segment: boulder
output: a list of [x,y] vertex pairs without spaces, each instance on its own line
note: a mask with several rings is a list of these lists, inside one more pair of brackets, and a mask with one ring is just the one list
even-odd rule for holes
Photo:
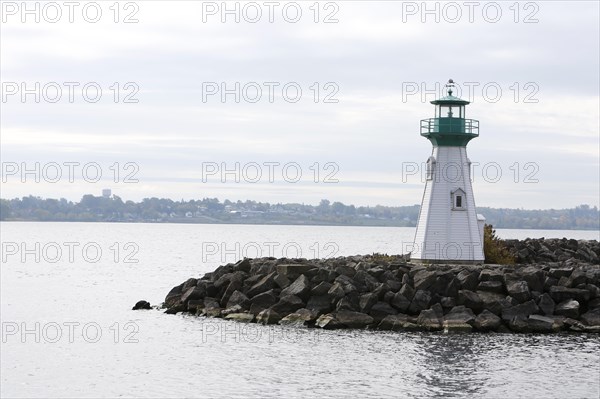
[[529,287],[526,281],[520,280],[516,280],[514,281],[508,281],[506,284],[508,295],[516,300],[521,303],[528,301],[531,297]]
[[[428,308],[431,301],[431,294],[427,291],[421,290],[416,291],[412,301],[411,302],[408,310],[410,314],[418,314],[422,311]],[[397,309],[401,311],[401,309]]]
[[368,294],[361,295],[359,299],[359,307],[361,312],[365,313],[369,313],[370,310],[373,305],[378,302],[378,296],[374,293],[366,293]]
[[414,286],[415,290],[426,290],[435,282],[436,278],[436,271],[421,270],[416,273],[413,278],[414,282]]
[[442,321],[439,317],[435,310],[431,309],[427,309],[421,311],[417,319],[417,324],[426,330],[431,331],[437,331],[442,329]]
[[141,300],[137,302],[132,309],[133,310],[138,310],[143,309],[148,310],[146,309],[151,309],[151,307],[150,303],[144,300]]
[[554,319],[550,317],[539,315],[531,315],[528,319],[528,326],[529,331],[537,333],[548,333],[555,332]]
[[551,297],[548,293],[543,293],[545,294],[542,294],[538,303],[538,305],[543,314],[547,316],[550,316],[554,314],[555,304],[555,303]]
[[472,291],[476,289],[479,282],[478,279],[478,273],[467,270],[462,270],[464,271],[459,272],[456,277],[460,285],[461,289],[468,290]]
[[479,281],[483,282],[492,281],[499,282],[503,283],[504,279],[504,273],[502,270],[498,269],[482,269],[479,275]]
[[304,307],[304,303],[299,297],[292,295],[288,295],[286,296],[282,296],[276,304],[271,306],[270,308],[281,315],[286,315],[292,313],[301,308]]
[[286,277],[291,280],[294,280],[301,275],[306,273],[310,270],[314,268],[314,265],[306,264],[280,264],[276,266],[276,271],[277,273]]
[[187,308],[185,304],[181,303],[177,303],[166,310],[164,313],[169,314],[176,314],[180,312],[184,312],[187,311]]
[[374,319],[370,316],[363,313],[344,310],[337,312],[336,317],[337,321],[338,321],[345,326],[351,328],[364,328],[374,323]]
[[181,298],[183,292],[182,292],[184,284],[182,282],[182,284],[171,289],[165,298],[164,305],[168,308],[169,308],[180,302]]
[[259,294],[267,291],[273,288],[275,283],[274,282],[274,278],[277,273],[274,272],[267,275],[250,288],[246,295],[251,298]]
[[256,316],[256,319],[257,323],[266,325],[269,324],[276,324],[281,320],[281,316],[278,313],[271,309],[266,309],[262,311]]
[[472,325],[475,320],[475,315],[471,309],[464,306],[456,306],[447,314],[443,317],[443,321],[448,325],[455,324],[467,324]]
[[403,284],[399,292],[402,295],[409,301],[410,301],[413,299],[415,292],[415,291],[411,286],[407,284]]
[[279,321],[279,324],[284,325],[303,326],[307,326],[313,323],[318,317],[318,313],[314,311],[304,308],[302,308],[286,316]]
[[318,296],[311,296],[307,302],[306,307],[308,309],[315,311],[319,314],[328,313],[332,308],[331,298],[327,295],[320,295]]
[[307,299],[310,293],[311,288],[310,281],[305,275],[300,275],[295,281],[286,288],[281,291],[281,296],[293,295],[305,300]]
[[236,305],[240,306],[243,309],[248,309],[250,306],[250,301],[248,297],[240,291],[236,290],[232,294],[229,298],[226,307],[229,308]]
[[225,319],[240,322],[249,323],[253,321],[254,321],[254,315],[249,313],[231,313],[227,315],[226,314]]
[[372,306],[368,314],[373,317],[377,321],[381,320],[387,316],[397,314],[398,312],[386,302],[379,301]]
[[281,289],[285,289],[287,287],[291,284],[290,280],[285,276],[284,275],[276,274],[273,279],[274,283]]
[[467,333],[471,332],[473,328],[472,325],[466,323],[462,323],[453,321],[445,321],[442,323],[442,327],[445,333]]
[[332,299],[333,300],[338,300],[344,297],[345,295],[344,288],[343,290],[342,284],[335,282],[332,286],[328,292],[328,294]]
[[483,310],[475,319],[473,325],[477,330],[482,331],[496,331],[502,324],[501,318],[496,315],[488,310]]
[[486,309],[497,315],[501,315],[502,309],[508,307],[515,305],[508,300],[506,296],[502,294],[485,291],[477,291],[476,293],[482,302],[481,308]]
[[480,312],[483,307],[483,303],[481,299],[478,294],[472,291],[468,290],[459,290],[458,293],[457,304],[462,305],[473,310],[475,312]]
[[478,291],[487,291],[497,293],[503,293],[504,291],[504,286],[503,282],[499,281],[484,281],[480,283],[479,284],[477,288]]
[[234,264],[233,269],[233,270],[242,272],[249,273],[251,269],[251,264],[250,259],[246,258],[243,259]]
[[404,314],[398,314],[396,315],[389,315],[382,319],[377,328],[381,330],[392,331],[398,331],[403,330],[408,322],[408,316]]
[[586,303],[590,298],[590,292],[584,289],[570,288],[565,287],[561,286],[554,286],[550,288],[550,295],[555,302],[562,302],[571,299],[575,300],[581,303]]
[[337,311],[344,310],[359,311],[359,309],[358,300],[355,300],[355,298],[349,296],[343,298],[338,301],[336,305],[336,309]]
[[321,328],[326,329],[335,329],[344,327],[335,317],[334,315],[330,314],[323,314],[316,320],[315,325]]
[[555,308],[554,314],[567,317],[568,318],[577,319],[579,316],[579,311],[580,305],[578,301],[571,299],[569,299],[559,303]]
[[269,290],[256,295],[250,299],[251,305],[257,308],[266,309],[278,302],[278,300],[273,290]]
[[332,285],[331,283],[324,281],[318,284],[311,290],[310,295],[313,296],[319,296],[327,294],[330,289],[331,289]]
[[581,315],[581,321],[588,325],[589,326],[600,326],[600,308],[595,308]]
[[531,315],[539,311],[539,309],[533,300],[526,301],[527,302],[503,309],[502,312],[502,319],[507,322],[509,322],[515,318],[519,318],[525,320]]

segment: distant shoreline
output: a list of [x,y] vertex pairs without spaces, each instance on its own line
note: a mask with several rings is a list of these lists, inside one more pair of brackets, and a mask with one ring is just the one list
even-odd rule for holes
[[[313,223],[299,222],[295,223],[291,222],[279,223],[273,222],[247,221],[189,221],[185,220],[167,221],[133,221],[119,220],[115,221],[97,220],[46,220],[24,219],[10,219],[8,220],[1,220],[0,223],[4,222],[19,223],[35,222],[44,223],[104,223],[127,224],[191,224],[214,225],[234,225],[285,226],[311,226],[334,227],[397,227],[416,228],[416,226],[411,226],[391,224],[345,224],[325,223],[311,222]],[[505,230],[537,230],[560,231],[595,231],[600,232],[600,229],[586,228],[575,229],[571,228],[550,228],[528,227],[510,227],[494,226],[494,228]]]

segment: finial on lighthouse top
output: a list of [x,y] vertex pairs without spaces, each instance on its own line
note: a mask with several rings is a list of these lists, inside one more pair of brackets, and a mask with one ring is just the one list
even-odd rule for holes
[[451,96],[452,96],[453,90],[452,90],[454,87],[454,83],[453,79],[449,79],[448,83],[444,86],[448,88],[448,95]]
[[462,99],[453,95],[455,86],[455,83],[453,79],[449,79],[447,84],[444,86],[447,90],[447,96],[442,97],[430,102],[435,105],[442,104],[468,105],[470,102]]

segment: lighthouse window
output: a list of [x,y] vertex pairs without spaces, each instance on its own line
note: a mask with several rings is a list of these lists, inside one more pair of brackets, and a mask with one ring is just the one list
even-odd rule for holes
[[455,210],[464,210],[466,209],[465,204],[465,192],[461,189],[459,188],[451,192],[452,205],[452,209]]

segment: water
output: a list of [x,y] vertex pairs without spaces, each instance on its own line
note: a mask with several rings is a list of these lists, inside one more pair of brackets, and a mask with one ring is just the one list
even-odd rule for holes
[[[61,223],[4,223],[0,224],[2,236],[1,301],[2,336],[1,357],[1,397],[331,397],[366,396],[387,397],[492,397],[597,398],[600,394],[600,338],[596,335],[531,335],[471,334],[459,335],[307,330],[210,320],[190,316],[166,315],[158,311],[130,311],[131,306],[141,298],[158,305],[169,289],[189,277],[198,276],[244,255],[333,256],[372,253],[400,253],[403,242],[411,242],[414,228],[281,226]],[[497,230],[502,238],[548,237],[598,239],[598,232],[568,231]]]

